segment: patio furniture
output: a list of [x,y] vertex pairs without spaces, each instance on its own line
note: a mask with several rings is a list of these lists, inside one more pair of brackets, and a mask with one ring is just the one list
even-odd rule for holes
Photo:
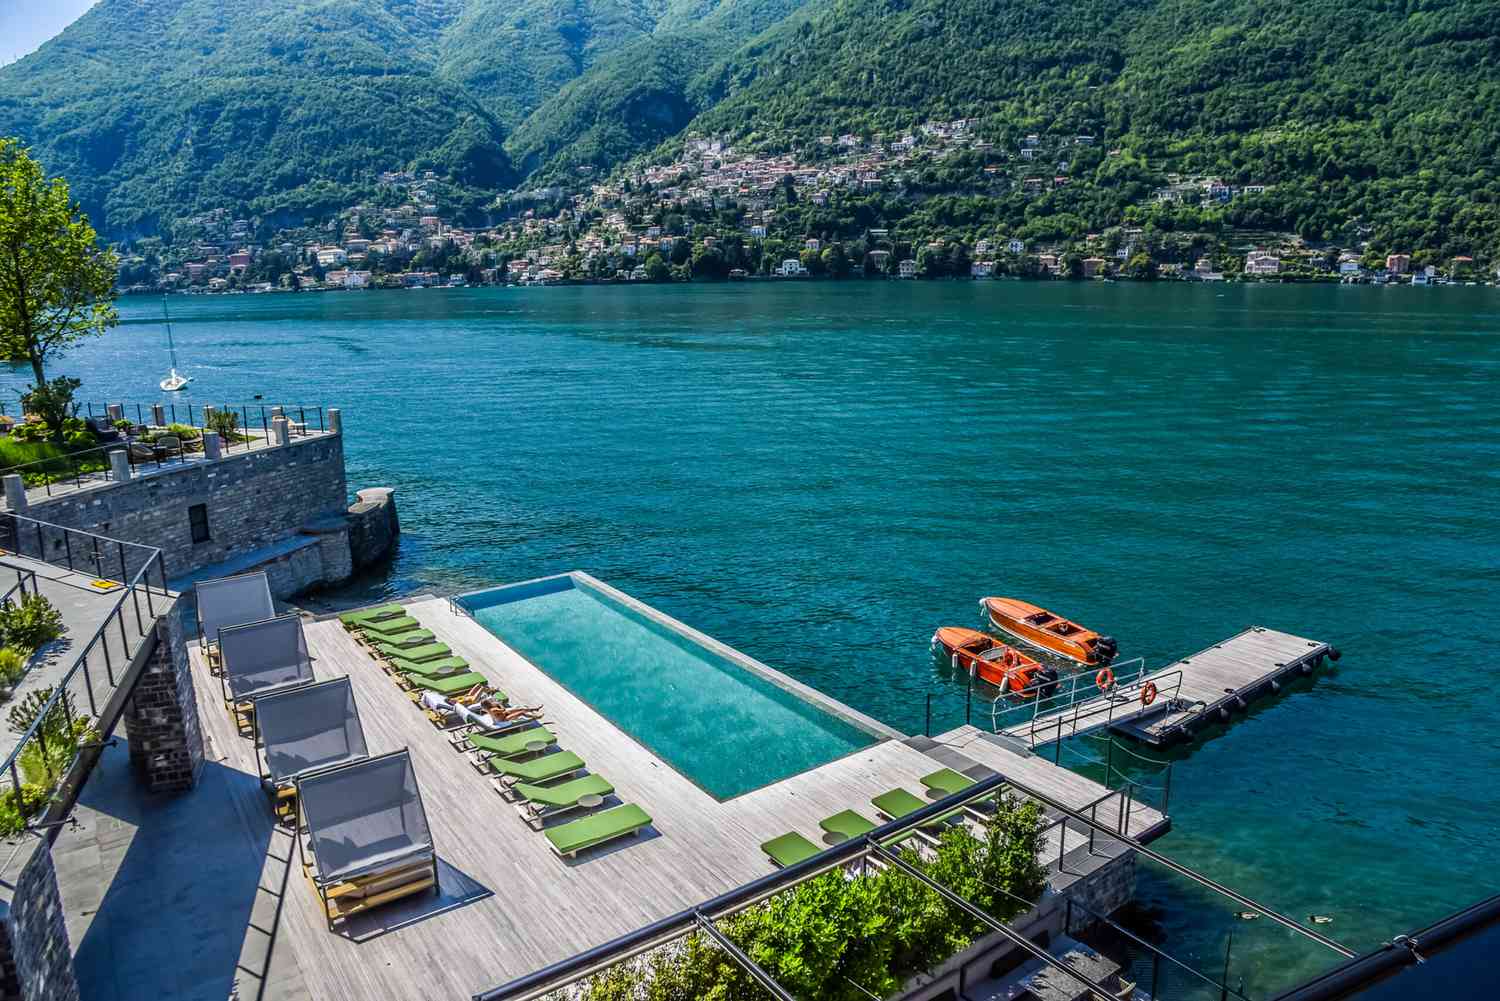
[[497,758],[488,759],[487,766],[495,774],[503,787],[508,787],[517,782],[538,783],[561,778],[582,770],[586,764],[577,754],[567,751],[557,751],[552,753],[519,761]]
[[557,736],[545,726],[537,725],[501,736],[477,733],[468,735],[468,742],[474,753],[469,758],[478,770],[484,771],[491,757],[512,760],[526,756],[539,754],[557,743]]
[[[871,801],[881,815],[891,820],[900,819],[932,804],[928,801],[924,800],[905,789],[898,787],[880,795],[872,797]],[[962,814],[962,808],[957,808],[929,820],[920,826],[930,830],[944,826],[949,820]]]
[[384,641],[398,634],[419,629],[420,625],[418,620],[410,616],[402,616],[393,618],[369,621],[359,624],[358,629],[364,633],[366,637],[376,641]]
[[349,677],[341,677],[261,697],[256,702],[256,722],[259,739],[255,750],[259,764],[263,747],[265,765],[260,775],[274,793],[277,818],[286,822],[295,816],[295,780],[320,769],[368,758],[368,750]]
[[142,463],[157,461],[156,451],[152,446],[136,441],[131,441],[128,447],[127,456],[129,463],[133,466]]
[[211,669],[217,670],[219,657],[219,634],[221,629],[265,620],[275,617],[274,602],[271,595],[267,576],[263,571],[254,573],[201,581],[194,587],[198,631]]
[[468,690],[476,685],[487,685],[488,683],[484,676],[473,672],[437,678],[407,677],[406,681],[414,688],[446,695],[451,695]]
[[[390,646],[406,648],[426,645],[435,642],[437,636],[429,630],[421,629],[414,629],[389,637],[381,637],[380,641]],[[370,638],[370,634],[365,634],[366,638]]]
[[438,892],[437,856],[408,750],[402,750],[305,774],[296,781],[298,808],[308,836],[296,838],[303,867],[321,899],[329,930],[354,914],[431,888]]
[[451,656],[434,660],[420,661],[412,661],[402,657],[392,657],[389,661],[390,668],[401,673],[426,677],[439,677],[468,672],[469,664],[463,657]]
[[879,825],[853,810],[846,810],[820,821],[820,828],[839,842],[860,837],[876,829]]
[[800,833],[788,832],[761,844],[762,851],[779,867],[787,868],[817,855],[823,850]]
[[550,786],[519,782],[512,788],[522,798],[516,807],[528,824],[539,829],[549,819],[572,810],[591,808],[602,804],[603,799],[614,792],[613,785],[601,776],[591,774]]
[[547,830],[543,833],[559,857],[574,857],[579,852],[630,834],[637,834],[651,823],[651,817],[635,804],[625,804]]
[[182,440],[174,435],[164,435],[155,439],[154,445],[155,457],[159,459],[166,458],[176,454],[180,459],[184,451]]
[[314,680],[313,668],[300,617],[289,615],[220,629],[221,688],[224,699],[243,732],[253,727],[255,699],[275,692],[308,684]]
[[387,642],[375,643],[375,649],[381,656],[392,659],[397,658],[417,662],[437,659],[450,656],[452,652],[450,648],[444,644],[432,643],[414,647],[403,647]]
[[405,616],[406,612],[402,605],[395,603],[388,603],[341,614],[338,619],[347,628],[355,628],[364,623],[390,618]]
[[921,778],[921,783],[929,790],[947,796],[959,793],[973,786],[975,781],[950,768],[943,768]]

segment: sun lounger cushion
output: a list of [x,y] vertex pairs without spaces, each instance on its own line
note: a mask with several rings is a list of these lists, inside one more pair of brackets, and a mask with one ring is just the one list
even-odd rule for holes
[[950,768],[944,768],[923,777],[919,780],[927,788],[949,796],[958,793],[976,784],[973,780]]
[[556,744],[557,737],[543,725],[502,736],[493,736],[482,734],[471,734],[468,739],[471,746],[478,750],[493,753],[502,757],[509,757],[535,750],[527,745],[538,742],[545,746]]
[[592,774],[550,786],[544,786],[521,782],[516,783],[512,788],[526,801],[540,807],[562,808],[575,806],[584,795],[609,796],[614,790],[613,785],[601,776]]
[[469,664],[463,657],[450,656],[443,658],[418,662],[402,657],[391,657],[389,661],[392,667],[403,673],[428,677],[440,677],[469,671]]
[[413,647],[404,647],[386,642],[376,644],[376,651],[386,658],[399,658],[411,661],[427,661],[449,656],[453,653],[446,644],[434,643]]
[[406,611],[402,605],[394,603],[388,603],[368,608],[360,609],[341,614],[339,618],[342,623],[347,626],[404,615]]
[[361,623],[358,628],[368,635],[378,636],[382,637],[406,632],[420,628],[420,622],[416,619],[409,616],[403,616],[395,618]]
[[821,821],[820,826],[826,833],[839,835],[846,840],[860,837],[876,829],[878,825],[854,810],[847,810]]
[[[894,819],[900,819],[932,804],[901,788],[898,788],[872,798],[871,802],[881,813]],[[957,808],[923,823],[923,827],[936,827],[961,814],[963,808]]]
[[782,867],[791,866],[819,854],[821,850],[818,846],[798,832],[789,832],[763,843],[761,847],[765,854]]
[[488,685],[484,676],[473,672],[437,678],[429,678],[418,676],[408,676],[414,687],[447,695],[464,691],[478,685]]
[[491,770],[500,776],[527,782],[538,782],[563,776],[582,769],[586,763],[577,755],[566,750],[521,761],[512,761],[500,758],[491,758],[488,763]]
[[415,629],[390,636],[377,636],[371,637],[386,645],[401,647],[412,647],[424,645],[435,642],[437,636],[429,630],[421,629]]
[[571,855],[577,852],[641,830],[651,823],[651,818],[640,807],[633,804],[625,804],[546,830],[544,834],[559,855]]

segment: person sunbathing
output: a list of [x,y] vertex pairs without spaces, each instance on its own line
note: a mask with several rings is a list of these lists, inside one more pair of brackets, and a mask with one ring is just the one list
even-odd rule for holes
[[538,719],[542,711],[542,706],[530,707],[509,707],[491,697],[481,702],[481,708],[496,722],[511,722],[521,720],[533,720]]

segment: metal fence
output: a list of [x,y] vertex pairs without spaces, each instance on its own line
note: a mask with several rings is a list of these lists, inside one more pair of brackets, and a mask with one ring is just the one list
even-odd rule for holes
[[[160,549],[119,541],[10,513],[0,514],[0,547],[21,556],[42,561],[92,575],[101,587],[103,611],[95,631],[83,642],[73,636],[72,662],[65,668],[0,768],[8,775],[18,806],[23,802],[23,778],[50,796],[71,766],[86,733],[95,728],[156,621],[171,603]],[[34,573],[29,582],[35,589]]]
[[[120,408],[121,417],[136,426],[159,427],[177,423],[200,429],[205,426],[205,409],[219,413],[234,413],[239,420],[241,433],[253,434],[257,430],[264,433],[269,441],[271,422],[277,416],[287,417],[294,435],[326,430],[326,419],[323,405],[281,404],[264,401],[254,401],[249,403],[214,403],[198,404],[182,402],[154,403],[117,403],[112,405]],[[98,421],[110,419],[111,404],[86,402],[78,406],[79,416]]]

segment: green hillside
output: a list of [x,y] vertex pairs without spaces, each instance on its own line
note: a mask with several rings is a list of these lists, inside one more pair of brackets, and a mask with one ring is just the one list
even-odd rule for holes
[[693,101],[708,110],[689,126],[698,131],[788,139],[836,131],[901,129],[927,118],[977,117],[1004,144],[1032,132],[1098,135],[1101,144],[1127,151],[1124,163],[1093,155],[1079,157],[1069,189],[1026,206],[1025,213],[1076,213],[1089,227],[1113,222],[1140,193],[1136,185],[1169,172],[1222,175],[1227,182],[1271,185],[1267,192],[1230,209],[1231,223],[1252,228],[1286,228],[1319,240],[1352,230],[1393,244],[1491,252],[1499,249],[1500,133],[1500,4],[1489,0],[1310,0],[1097,0],[1072,4],[1019,0],[834,0],[803,21],[778,25],[693,82]]
[[315,213],[335,206],[383,171],[424,158],[463,183],[494,189],[513,181],[500,126],[480,102],[437,74],[429,52],[458,11],[450,0],[332,0],[268,3],[262,0],[103,0],[62,35],[0,73],[0,130],[31,142],[49,171],[68,176],[77,195],[103,231],[117,236],[154,231],[163,222],[204,207],[225,206],[263,213]]

